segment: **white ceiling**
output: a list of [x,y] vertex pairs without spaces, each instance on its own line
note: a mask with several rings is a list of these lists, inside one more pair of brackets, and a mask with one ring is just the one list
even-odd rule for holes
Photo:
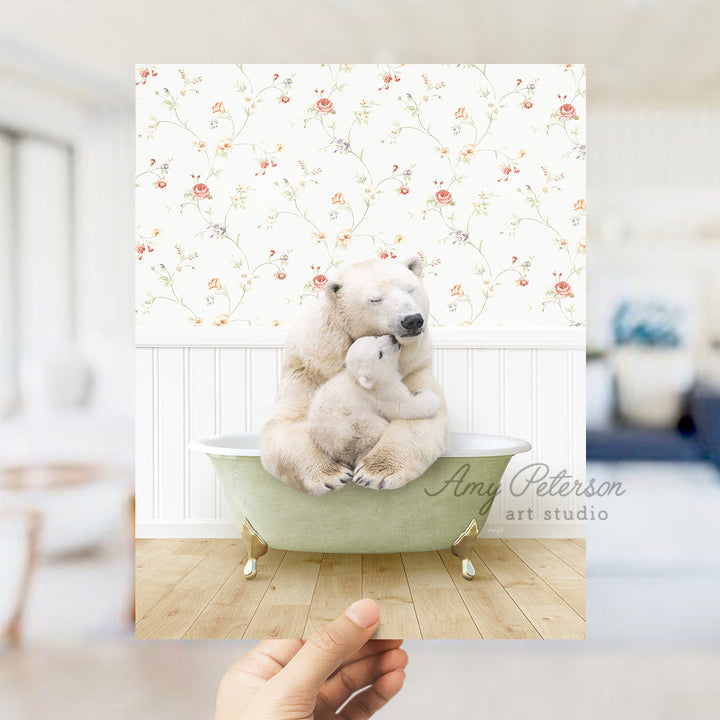
[[41,80],[74,88],[76,92],[130,100],[133,95],[133,67],[134,63],[191,62],[459,62],[587,62],[590,103],[720,103],[720,4],[715,0],[608,0],[592,3],[575,0],[475,0],[303,0],[297,3],[278,0],[54,0],[28,0],[3,4],[0,35],[0,66],[13,66]]

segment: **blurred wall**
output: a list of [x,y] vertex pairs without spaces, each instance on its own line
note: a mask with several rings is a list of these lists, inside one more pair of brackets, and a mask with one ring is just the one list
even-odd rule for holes
[[684,304],[689,308],[688,327],[701,357],[708,361],[708,342],[720,337],[720,286],[715,279],[720,259],[720,141],[716,135],[720,106],[709,104],[673,104],[669,98],[666,103],[626,105],[595,105],[589,115],[589,232],[591,239],[591,256],[588,275],[589,292],[596,298],[590,305],[588,324],[588,344],[591,349],[605,349],[609,342],[609,320],[613,300],[629,290],[641,291]]

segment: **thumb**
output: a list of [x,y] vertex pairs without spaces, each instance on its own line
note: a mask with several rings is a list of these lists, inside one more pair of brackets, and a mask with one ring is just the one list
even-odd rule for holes
[[316,630],[290,662],[274,679],[275,690],[283,694],[288,693],[292,696],[311,693],[313,698],[327,679],[332,674],[351,656],[355,653],[370,639],[380,622],[380,611],[376,602],[369,599],[362,599],[350,606],[343,615]]

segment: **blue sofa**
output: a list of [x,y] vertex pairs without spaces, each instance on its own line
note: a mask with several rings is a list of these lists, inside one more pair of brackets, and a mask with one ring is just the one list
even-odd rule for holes
[[689,394],[687,402],[687,417],[674,429],[655,429],[624,425],[620,423],[609,429],[587,431],[587,459],[593,461],[711,461],[720,468],[720,391],[699,384]]

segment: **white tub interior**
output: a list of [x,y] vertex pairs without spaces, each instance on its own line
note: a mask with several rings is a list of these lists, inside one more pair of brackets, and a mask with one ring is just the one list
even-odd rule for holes
[[[525,452],[531,449],[531,444],[522,439],[506,436],[479,434],[451,433],[450,449],[442,455],[448,457],[481,457],[504,456]],[[259,456],[260,433],[243,433],[241,434],[227,434],[211,436],[194,441],[189,444],[189,450],[220,456]]]

